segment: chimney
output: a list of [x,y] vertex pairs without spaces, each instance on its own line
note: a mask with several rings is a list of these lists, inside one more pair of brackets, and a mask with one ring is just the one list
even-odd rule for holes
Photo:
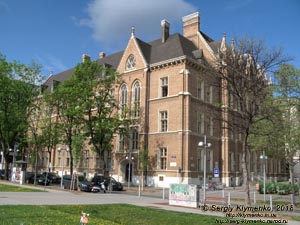
[[168,40],[169,35],[170,23],[166,20],[165,19],[161,21],[162,31],[162,43],[166,42],[167,38]]
[[183,33],[184,37],[190,37],[196,35],[200,30],[200,16],[199,12],[197,12],[183,17],[182,19],[183,25]]
[[87,60],[91,60],[90,56],[86,54],[82,54],[82,62],[86,62]]
[[99,54],[99,58],[102,59],[107,55],[103,52],[100,52]]

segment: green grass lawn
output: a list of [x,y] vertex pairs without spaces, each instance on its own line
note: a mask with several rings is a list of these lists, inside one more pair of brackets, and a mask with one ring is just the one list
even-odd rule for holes
[[194,214],[173,212],[169,211],[123,204],[113,204],[111,205],[80,205],[46,206],[22,206],[18,205],[0,206],[0,224],[8,224],[12,225],[16,224],[20,225],[21,224],[42,225],[46,224],[57,225],[64,225],[80,224],[81,210],[89,214],[89,221],[88,225],[94,224],[97,225],[173,225],[182,225],[180,224],[188,225],[215,224],[215,217]]
[[21,187],[17,186],[8,185],[4,184],[0,184],[0,192],[42,192],[43,190],[34,189]]

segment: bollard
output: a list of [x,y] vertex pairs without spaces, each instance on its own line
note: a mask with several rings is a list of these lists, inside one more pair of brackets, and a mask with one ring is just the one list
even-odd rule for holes
[[253,192],[253,196],[254,204],[256,204],[256,192]]
[[163,200],[165,200],[165,188],[163,186]]
[[230,204],[230,192],[228,192],[228,207]]
[[225,195],[225,190],[223,188],[222,192],[222,196],[224,199]]
[[270,195],[270,205],[271,211],[273,211],[272,200],[272,195]]

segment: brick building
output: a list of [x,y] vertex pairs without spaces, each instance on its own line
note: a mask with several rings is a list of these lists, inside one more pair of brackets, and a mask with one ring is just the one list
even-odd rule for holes
[[[177,33],[169,34],[170,24],[165,20],[161,21],[162,36],[158,39],[148,43],[137,38],[133,27],[127,46],[123,51],[108,55],[100,52],[98,61],[100,64],[114,68],[121,74],[123,82],[115,92],[115,96],[121,105],[125,105],[134,111],[133,116],[139,121],[136,126],[130,127],[130,138],[125,138],[120,135],[115,138],[114,148],[110,157],[111,164],[108,172],[121,182],[131,180],[133,184],[139,184],[141,177],[139,155],[143,149],[148,148],[149,163],[145,176],[147,185],[163,187],[168,187],[170,183],[175,183],[179,182],[199,184],[203,182],[203,149],[198,147],[199,141],[203,141],[205,135],[212,145],[207,150],[207,181],[221,181],[227,185],[241,185],[241,156],[239,152],[241,138],[236,134],[222,128],[222,114],[216,110],[216,104],[228,105],[228,98],[217,85],[211,85],[219,82],[216,78],[206,73],[204,62],[214,63],[223,41],[215,41],[201,31],[200,13],[193,13],[182,18],[183,24],[183,35]],[[90,151],[86,151],[87,155],[82,158],[78,171],[92,174],[102,172],[98,170],[100,164],[99,157]],[[72,69],[52,76],[44,83],[50,88],[58,82],[61,82],[72,75]],[[68,157],[66,152],[57,153],[54,149],[51,160],[52,170],[59,172],[61,168],[61,157]],[[257,176],[259,163],[253,163],[250,167],[252,176]],[[253,155],[252,162],[258,162],[259,156]],[[280,165],[274,165],[274,171],[280,171]],[[217,167],[219,171],[219,177],[213,174]],[[43,161],[48,162],[46,154]],[[68,160],[65,161],[67,170]],[[83,55],[83,60],[88,56]],[[279,176],[274,173],[274,177]]]

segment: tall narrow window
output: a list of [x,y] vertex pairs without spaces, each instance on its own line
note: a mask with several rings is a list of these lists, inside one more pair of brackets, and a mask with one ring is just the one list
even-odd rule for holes
[[198,99],[204,100],[204,81],[200,79],[198,79],[197,84],[197,98],[200,98]]
[[164,170],[168,169],[167,168],[167,148],[165,147],[161,147],[159,150],[159,169]]
[[168,130],[168,112],[166,111],[161,111],[160,114],[160,131],[163,132],[167,132]]
[[132,101],[133,107],[133,113],[132,111],[133,117],[139,117],[140,115],[140,82],[136,81],[134,84],[132,92],[133,92],[133,97]]
[[209,121],[209,125],[208,129],[210,137],[211,136],[213,136],[213,129],[214,131],[213,127],[214,129],[213,125],[214,127],[213,121],[213,117],[210,117]]
[[197,133],[199,134],[203,134],[204,132],[204,114],[199,112],[197,115]]
[[122,152],[125,150],[125,137],[124,133],[120,133],[119,136],[119,151]]
[[127,88],[126,84],[123,84],[120,89],[120,106],[122,115],[125,115],[127,103]]
[[132,144],[131,142],[132,151],[137,151],[138,149],[138,140],[139,134],[138,129],[139,128],[135,127],[133,129],[132,127],[131,134],[131,140]]
[[161,93],[160,92],[161,97],[165,97],[168,96],[168,77],[164,77],[160,79],[160,91]]
[[230,154],[229,152],[230,160],[230,171],[233,172],[235,171],[235,159],[234,154],[232,151]]
[[207,96],[207,100],[211,105],[213,102],[213,86],[209,86]]

